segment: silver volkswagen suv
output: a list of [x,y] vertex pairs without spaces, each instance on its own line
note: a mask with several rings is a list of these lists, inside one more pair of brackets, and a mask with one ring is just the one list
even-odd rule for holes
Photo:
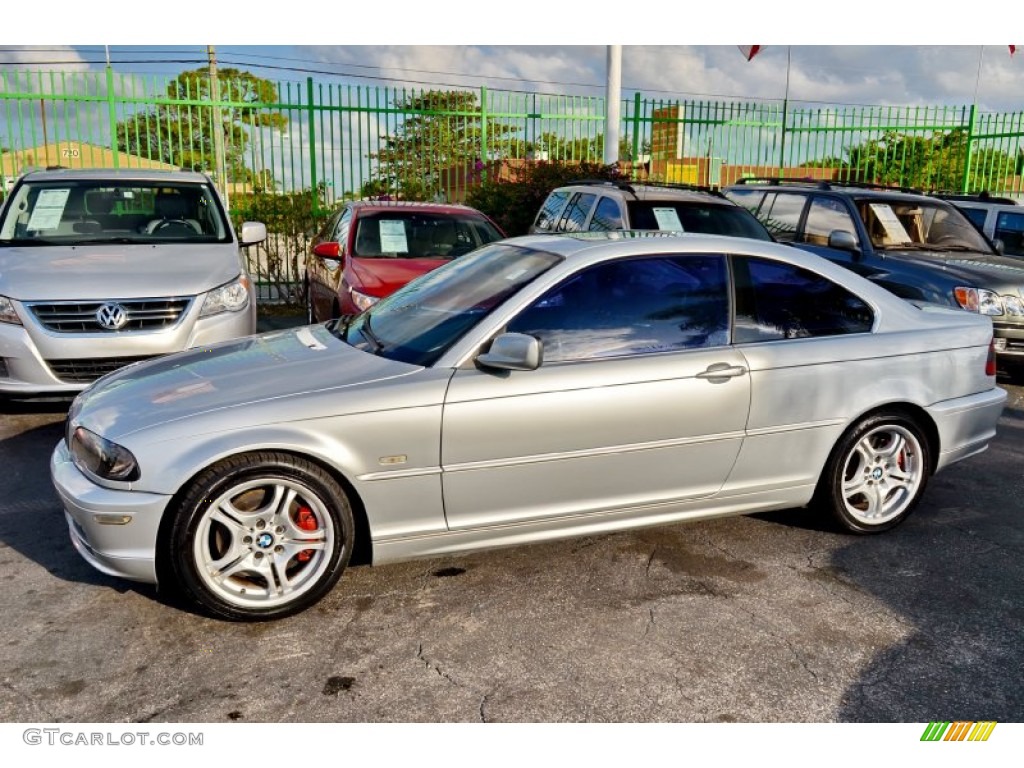
[[237,238],[212,181],[201,173],[141,170],[58,170],[30,172],[19,178],[0,212],[0,397],[72,393],[116,369],[147,358],[253,334],[256,330],[255,293],[239,249],[266,239],[265,225],[247,221]]

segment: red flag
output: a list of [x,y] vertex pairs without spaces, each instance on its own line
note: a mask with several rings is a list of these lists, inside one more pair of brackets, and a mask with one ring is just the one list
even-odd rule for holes
[[751,46],[737,46],[746,59],[748,62],[761,51],[762,46],[758,45]]
[[1011,58],[1015,53],[1016,49],[1016,45],[1008,45],[1009,51]]

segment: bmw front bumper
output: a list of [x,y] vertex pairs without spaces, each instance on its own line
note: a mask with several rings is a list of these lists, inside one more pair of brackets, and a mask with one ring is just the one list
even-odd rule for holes
[[96,485],[75,466],[63,439],[55,448],[50,461],[51,479],[64,507],[72,543],[83,558],[102,573],[131,580],[155,584],[157,580],[155,562],[159,525],[171,496],[126,490],[113,490]]

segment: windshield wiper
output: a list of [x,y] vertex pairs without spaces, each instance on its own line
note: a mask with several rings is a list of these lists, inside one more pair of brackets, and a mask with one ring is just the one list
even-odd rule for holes
[[380,340],[373,332],[370,326],[370,320],[371,316],[367,313],[364,317],[359,329],[361,333],[371,345],[373,354],[377,354],[385,347]]
[[0,245],[7,246],[38,246],[65,245],[72,244],[65,241],[56,241],[44,238],[11,238],[13,239],[0,240]]
[[324,325],[328,331],[334,335],[342,341],[347,342],[348,330],[352,321],[357,315],[349,314],[325,321]]

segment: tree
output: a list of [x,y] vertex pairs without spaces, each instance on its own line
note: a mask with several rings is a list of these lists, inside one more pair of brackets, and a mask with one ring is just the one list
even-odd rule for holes
[[483,135],[481,113],[476,92],[454,90],[444,91],[432,90],[395,99],[394,107],[406,115],[393,134],[381,136],[383,144],[379,150],[368,156],[377,163],[374,176],[364,187],[376,195],[390,195],[412,200],[428,200],[446,193],[444,186],[445,173],[473,167],[491,157],[501,157],[511,144],[514,127],[491,121],[487,125],[487,147],[483,147]]
[[[185,168],[210,172],[216,169],[214,142],[213,109],[206,105],[212,100],[208,69],[197,69],[181,73],[166,86],[166,97],[168,102],[127,118],[116,125],[116,133],[119,146],[123,151]],[[222,110],[222,125],[227,181],[252,181],[253,171],[245,165],[246,150],[249,143],[249,128],[268,127],[283,130],[287,125],[287,118],[276,112],[262,111],[261,104],[277,102],[277,90],[275,84],[242,70],[227,68],[218,71],[218,81],[221,101],[228,103]]]
[[[969,149],[969,141],[966,129],[958,128],[947,132],[937,132],[927,137],[888,131],[878,138],[847,148],[845,161],[837,158],[829,158],[805,164],[821,167],[835,167],[839,169],[838,179],[860,181],[930,190],[954,191],[962,189]],[[971,150],[971,169],[967,183],[968,189],[984,189],[1014,171],[1014,158],[1005,152],[987,147],[976,147]]]

